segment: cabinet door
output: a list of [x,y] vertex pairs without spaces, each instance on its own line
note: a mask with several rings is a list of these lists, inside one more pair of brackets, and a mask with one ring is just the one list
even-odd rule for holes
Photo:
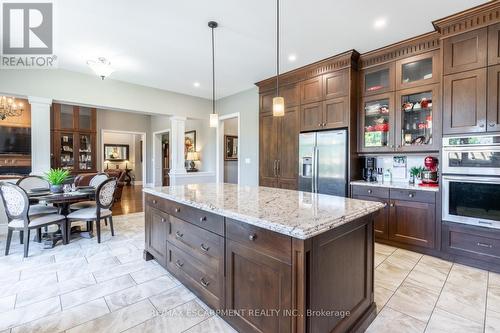
[[488,27],[488,65],[493,65],[500,64],[500,23],[498,23]]
[[77,112],[75,115],[76,120],[78,124],[77,123],[77,128],[81,131],[95,131],[96,129],[96,110],[95,108],[83,107],[77,107]]
[[[231,310],[238,310],[237,315],[228,318],[238,331],[251,332],[291,332],[291,317],[282,315],[284,311],[291,308],[291,266],[284,263],[272,257],[228,239],[226,243],[226,309]],[[251,311],[256,309],[281,311],[271,316],[253,316]]]
[[322,129],[332,129],[336,128],[347,127],[349,123],[349,100],[347,96],[337,98],[328,100],[323,103],[323,124]]
[[396,141],[398,151],[420,151],[439,150],[441,133],[440,128],[441,120],[439,107],[440,103],[439,84],[434,84],[398,91],[396,94],[396,103],[398,106],[396,114]]
[[333,73],[327,74],[323,76],[323,82],[324,96],[326,99],[342,97],[343,96],[347,96],[349,91],[349,70],[342,70]]
[[166,213],[146,205],[145,216],[145,226],[146,234],[145,232],[146,250],[165,268],[167,261],[167,245],[168,223],[168,216]]
[[394,132],[394,92],[362,98],[361,103],[361,107],[359,119],[360,128],[359,135],[360,152],[381,152],[394,151],[395,147]]
[[482,28],[448,38],[443,40],[443,66],[445,75],[455,73],[481,68],[487,65],[488,52],[487,51],[487,28]]
[[443,107],[443,134],[450,134],[476,132],[482,132],[486,131],[486,100],[487,68],[444,76]]
[[306,131],[322,129],[323,117],[323,104],[320,102],[316,103],[312,103],[301,106],[300,113],[300,131]]
[[89,133],[77,133],[78,141],[78,151],[77,160],[78,158],[77,166],[78,170],[84,172],[90,172],[96,170],[95,157],[95,150],[93,149],[95,146],[95,134]]
[[392,200],[390,207],[389,230],[389,240],[393,240],[402,243],[429,248],[434,248],[435,240],[435,204],[417,202],[396,200]]
[[297,189],[298,165],[298,148],[299,126],[299,107],[293,107],[285,109],[285,115],[280,120],[280,125],[278,145],[279,149],[278,173],[279,177],[279,187],[289,189]]
[[384,209],[380,211],[375,217],[374,222],[374,230],[376,239],[388,239],[388,232],[389,210],[389,204],[387,199],[371,197],[367,196],[353,195],[352,198],[362,200],[380,202],[386,205]]
[[431,52],[426,53],[400,60],[396,62],[396,86],[398,90],[403,89],[439,82],[441,71],[440,72],[439,49]]
[[323,80],[322,75],[314,78],[301,82],[301,104],[304,104],[313,102],[317,102],[322,100],[323,94]]
[[500,131],[500,69],[500,65],[496,65],[488,68],[488,97],[487,120],[487,131]]
[[260,116],[260,129],[259,133],[260,139],[259,147],[260,146],[259,152],[260,152],[259,162],[260,186],[277,187],[277,162],[279,158],[278,155],[278,138],[279,122],[277,117],[273,117],[272,113],[267,113]]
[[285,102],[285,108],[296,106],[300,105],[300,95],[299,86],[295,84],[291,84],[293,85],[289,85],[281,87],[280,88],[280,95],[284,98]]
[[265,93],[261,93],[259,97],[260,100],[259,103],[260,112],[263,113],[268,112],[272,112],[272,106],[273,96],[274,98],[276,93],[274,90]]
[[361,95],[366,96],[385,93],[395,90],[395,77],[394,62],[362,70],[360,75],[360,79]]

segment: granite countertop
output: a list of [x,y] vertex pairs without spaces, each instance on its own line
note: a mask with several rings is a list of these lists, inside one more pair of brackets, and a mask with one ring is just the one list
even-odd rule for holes
[[374,212],[384,207],[382,203],[297,191],[255,186],[240,186],[233,184],[211,184],[196,184],[162,187],[144,188],[144,192],[237,220],[300,239],[306,239],[322,233]]
[[437,192],[439,191],[439,187],[428,187],[424,186],[412,185],[407,182],[394,182],[386,183],[372,182],[368,182],[363,180],[360,180],[356,181],[351,181],[350,184],[353,185],[369,186],[389,188],[403,189],[412,190],[429,191],[433,192]]

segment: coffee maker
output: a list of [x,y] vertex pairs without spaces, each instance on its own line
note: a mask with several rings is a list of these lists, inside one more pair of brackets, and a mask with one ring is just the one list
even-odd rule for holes
[[377,178],[376,157],[361,157],[362,161],[363,171],[362,170],[363,179],[368,182],[377,182]]

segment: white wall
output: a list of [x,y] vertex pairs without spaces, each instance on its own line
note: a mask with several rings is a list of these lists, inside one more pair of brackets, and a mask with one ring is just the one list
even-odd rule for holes
[[240,168],[240,185],[258,185],[259,153],[259,97],[257,87],[236,94],[217,101],[217,109],[220,115],[229,114],[239,112],[240,116],[241,131],[239,137],[239,158],[241,159]]
[[[228,161],[224,160],[224,182],[229,183],[238,184],[238,161]],[[238,136],[238,118],[231,118],[224,121],[224,135],[229,135]],[[223,145],[222,150],[225,155],[225,141],[221,144]]]
[[[108,132],[104,132],[102,138],[102,144],[112,144],[129,145],[129,153],[128,162],[124,161],[122,162],[109,162],[108,164],[111,169],[115,168],[117,164],[119,168],[123,169],[128,166],[129,169],[132,169],[131,174],[135,179],[137,181],[142,181],[142,164],[140,161],[140,135],[137,135],[128,133]],[[100,168],[105,169],[106,167],[106,163],[104,160]],[[102,153],[103,159],[105,155]]]
[[211,104],[210,100],[138,85],[109,79],[102,81],[97,76],[57,69],[53,70],[0,70],[0,93],[25,97],[30,96],[50,98],[56,101],[72,104],[79,104],[97,107],[104,109],[127,110],[155,114],[174,115],[202,119],[207,117],[211,109]]

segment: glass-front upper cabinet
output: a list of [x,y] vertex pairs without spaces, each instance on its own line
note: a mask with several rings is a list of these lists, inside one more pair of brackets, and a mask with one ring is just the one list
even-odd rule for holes
[[59,167],[69,171],[73,171],[75,167],[75,159],[74,144],[74,140],[73,133],[60,133],[60,151],[59,155],[60,163]]
[[93,129],[92,126],[93,122],[92,120],[94,113],[92,109],[87,107],[79,107],[78,120],[79,118],[79,124],[78,128],[81,130],[89,130]]
[[88,134],[79,134],[79,170],[94,170],[94,164],[92,146],[92,135]]
[[398,92],[396,100],[399,102],[399,109],[397,115],[397,143],[397,148],[400,150],[410,151],[415,150],[423,150],[425,151],[438,149],[439,145],[438,133],[440,124],[438,107],[439,93],[439,84],[422,87],[409,89]]
[[65,129],[73,129],[74,127],[74,107],[70,105],[61,104],[60,107],[60,128]]
[[394,149],[394,139],[392,134],[393,128],[393,94],[389,93],[365,98],[362,101],[361,132],[361,145],[360,150],[365,152],[370,151],[386,151]]
[[411,57],[400,60],[396,62],[396,87],[398,90],[422,85],[430,84],[438,82],[440,74],[439,57],[439,50],[434,51]]
[[383,65],[363,70],[362,69],[361,75],[361,79],[362,95],[365,96],[379,94],[391,91],[394,91],[394,63],[389,63]]

